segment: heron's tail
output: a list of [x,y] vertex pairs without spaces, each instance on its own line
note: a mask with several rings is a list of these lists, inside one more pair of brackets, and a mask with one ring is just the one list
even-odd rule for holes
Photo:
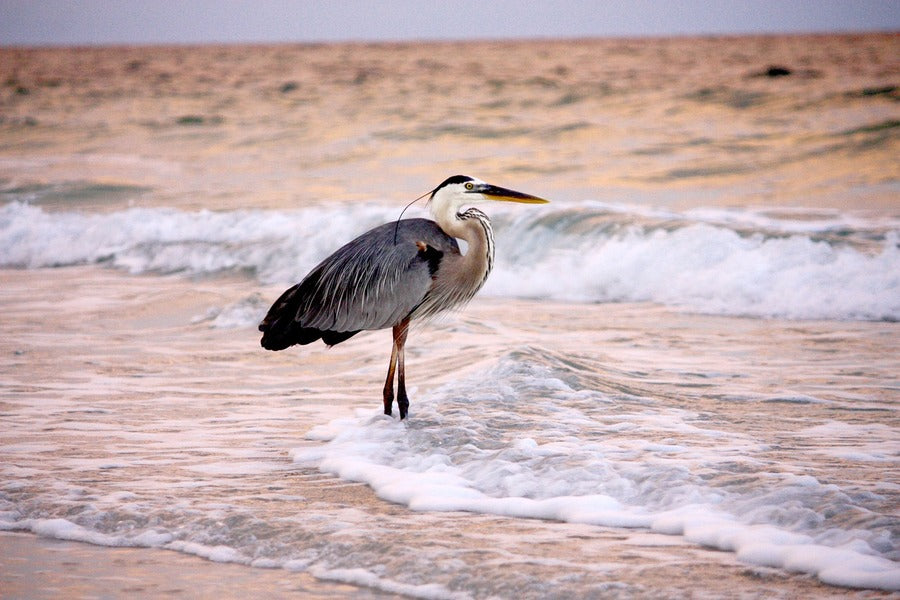
[[285,291],[272,306],[258,328],[263,334],[261,340],[261,346],[266,349],[275,351],[282,350],[294,345],[306,345],[321,339],[325,344],[332,346],[348,339],[360,331],[339,332],[308,327],[303,327],[297,318],[301,303],[300,283]]

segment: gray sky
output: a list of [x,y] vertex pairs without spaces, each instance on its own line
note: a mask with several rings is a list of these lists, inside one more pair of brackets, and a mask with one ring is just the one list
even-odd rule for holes
[[143,44],[169,43],[359,41],[558,37],[659,36],[665,35],[859,31],[900,31],[900,0],[412,0],[0,0],[0,45]]

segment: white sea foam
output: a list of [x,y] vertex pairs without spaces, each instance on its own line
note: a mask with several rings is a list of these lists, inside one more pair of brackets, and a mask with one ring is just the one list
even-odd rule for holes
[[471,597],[468,593],[450,591],[440,584],[409,584],[381,576],[363,568],[331,568],[302,559],[282,560],[267,558],[251,559],[232,547],[222,544],[213,545],[173,538],[172,534],[158,532],[154,530],[144,531],[134,535],[111,535],[83,527],[64,518],[36,519],[17,520],[13,514],[0,514],[0,530],[27,530],[44,537],[111,547],[152,547],[166,549],[197,556],[215,562],[243,564],[259,568],[279,568],[308,572],[319,579],[351,584],[400,595],[428,600],[464,600]]
[[56,539],[83,542],[101,546],[120,547],[163,547],[172,541],[173,537],[170,533],[153,530],[142,531],[131,536],[111,535],[83,527],[64,518],[30,519],[19,520],[16,514],[12,513],[4,514],[0,513],[0,530],[27,530],[41,536]]
[[369,227],[389,219],[386,208],[363,208],[347,211],[326,211],[325,218],[317,211],[298,211],[289,213],[256,211],[217,212],[211,211],[185,212],[169,209],[133,209],[107,214],[87,214],[71,212],[47,212],[29,204],[12,203],[0,208],[0,265],[31,268],[97,263],[105,263],[137,273],[147,272],[201,274],[229,270],[253,270],[265,281],[289,281],[299,276],[340,244]]
[[[416,403],[414,418],[406,423],[366,411],[313,429],[307,437],[325,444],[294,449],[293,460],[348,480],[367,483],[381,498],[420,511],[461,511],[612,527],[643,528],[653,532],[680,536],[692,543],[735,553],[742,562],[813,574],[825,582],[854,587],[900,590],[900,564],[888,558],[897,554],[886,528],[844,529],[829,521],[827,514],[855,508],[854,499],[835,485],[824,485],[808,475],[769,472],[751,457],[763,449],[752,439],[695,426],[696,416],[684,411],[662,408],[655,411],[613,408],[600,393],[573,389],[545,370],[507,358],[488,375],[452,384],[433,393],[428,400]],[[740,474],[740,484],[712,483],[698,473],[730,469]],[[648,437],[683,431],[688,437],[683,443],[658,443],[643,439],[642,426]],[[572,428],[572,418],[545,418],[561,408],[570,413],[579,413],[594,426]],[[638,426],[639,437],[630,437],[616,426],[625,423]]]
[[[511,259],[501,255],[495,272],[486,284],[485,293],[586,302],[651,301],[702,313],[806,319],[830,319],[897,320],[900,316],[900,253],[897,232],[890,232],[877,252],[869,252],[804,235],[770,236],[758,232],[748,235],[720,225],[695,223],[675,228],[629,226],[602,236],[580,236],[565,240],[538,240],[532,249]],[[513,246],[527,234],[523,232],[507,232],[496,244]]]
[[418,585],[402,583],[379,576],[372,572],[362,568],[348,569],[330,569],[318,567],[313,567],[308,570],[314,576],[321,579],[357,585],[394,594],[429,600],[464,600],[472,597],[469,594],[449,591],[443,586],[436,584],[422,584]]
[[167,548],[188,554],[192,554],[216,562],[220,562],[246,564],[250,564],[251,561],[229,546],[221,545],[211,546],[194,542],[178,540],[170,542],[165,546]]
[[[879,221],[838,214],[810,219],[803,215],[775,217],[751,211],[695,211],[683,214],[589,204],[522,214],[499,213],[496,225],[498,255],[496,267],[484,290],[489,295],[589,302],[650,301],[701,313],[810,319],[900,320],[900,236],[894,220]],[[231,270],[252,272],[264,283],[292,284],[340,245],[370,227],[397,217],[394,207],[363,206],[286,211],[184,212],[168,209],[133,209],[107,214],[47,212],[38,207],[16,202],[0,207],[0,266],[30,268],[101,263],[139,273],[147,272],[200,274]],[[208,316],[216,327],[249,325],[258,319],[265,306],[249,300],[239,306],[212,309]]]

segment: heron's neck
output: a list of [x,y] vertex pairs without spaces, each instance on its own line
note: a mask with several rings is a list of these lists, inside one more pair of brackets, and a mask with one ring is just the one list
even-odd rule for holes
[[465,240],[468,246],[459,274],[467,279],[466,283],[474,288],[472,293],[480,289],[493,267],[494,251],[493,234],[491,224],[487,216],[481,210],[470,208],[465,211],[455,214],[444,222],[438,221],[439,225],[451,236]]

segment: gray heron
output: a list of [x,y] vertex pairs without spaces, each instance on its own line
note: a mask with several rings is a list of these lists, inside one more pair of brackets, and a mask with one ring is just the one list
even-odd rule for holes
[[[258,327],[262,334],[261,345],[268,350],[282,350],[294,345],[306,345],[321,339],[328,347],[343,342],[361,331],[393,328],[393,345],[383,393],[384,413],[391,416],[394,397],[394,377],[397,376],[397,401],[401,420],[407,417],[409,403],[405,387],[405,365],[404,352],[410,321],[430,316],[466,304],[483,285],[493,266],[494,244],[492,229],[487,215],[476,208],[462,208],[475,202],[493,200],[535,204],[549,202],[541,198],[490,184],[472,177],[457,175],[448,178],[430,192],[428,204],[434,220],[419,218],[398,220],[375,227],[346,244],[320,263],[299,283],[288,289],[276,300]],[[467,242],[466,254],[461,253],[457,238]]]

